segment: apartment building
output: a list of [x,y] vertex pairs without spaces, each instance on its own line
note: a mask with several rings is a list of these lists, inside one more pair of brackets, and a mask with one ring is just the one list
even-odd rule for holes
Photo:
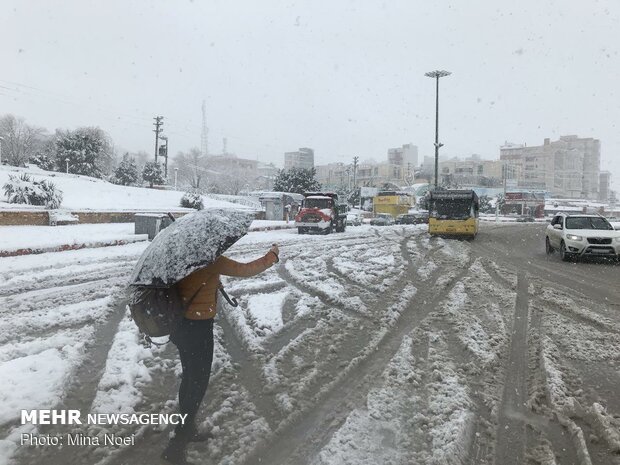
[[507,165],[508,172],[516,172],[518,187],[546,190],[559,197],[597,199],[599,195],[600,153],[600,141],[593,138],[580,138],[576,135],[560,136],[559,141],[551,141],[547,137],[542,146],[528,146],[524,144],[506,144],[500,147],[500,160]]
[[449,184],[454,183],[461,186],[484,186],[491,187],[498,186],[502,183],[503,175],[503,162],[496,160],[484,160],[477,156],[473,156],[463,160],[456,158],[449,160],[439,162],[439,177],[442,184]]
[[287,170],[293,168],[311,169],[314,168],[314,153],[313,149],[309,148],[299,148],[299,150],[294,152],[286,152],[284,155],[284,169]]
[[608,202],[611,196],[611,173],[608,171],[601,171],[599,177],[599,201],[604,202]]

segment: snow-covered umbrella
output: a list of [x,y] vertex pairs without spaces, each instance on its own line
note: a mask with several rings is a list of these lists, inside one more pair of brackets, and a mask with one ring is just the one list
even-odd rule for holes
[[159,233],[141,256],[133,271],[130,284],[158,287],[164,287],[172,285],[195,271],[212,263],[226,250],[246,233],[254,216],[244,211],[214,209],[200,211],[181,217]]

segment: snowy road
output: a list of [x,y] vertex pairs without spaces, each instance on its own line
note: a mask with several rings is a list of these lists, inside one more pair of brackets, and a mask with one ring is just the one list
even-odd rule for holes
[[[215,464],[540,464],[620,464],[620,266],[606,263],[566,263],[544,254],[542,225],[485,225],[475,242],[429,238],[420,227],[353,228],[328,236],[299,236],[291,231],[249,234],[227,254],[233,258],[247,261],[263,253],[273,241],[281,245],[282,263],[254,279],[227,279],[228,292],[240,298],[239,308],[222,307],[216,323],[216,356],[213,375],[202,414],[215,436],[209,443],[192,445],[188,459],[194,463]],[[136,435],[134,447],[15,447],[26,427],[19,424],[19,408],[78,408],[84,412],[175,412],[180,368],[173,345],[154,350],[141,348],[133,323],[125,318],[120,296],[129,271],[145,244],[1,259],[0,304],[5,316],[0,324],[0,377],[16,380],[0,393],[0,454],[24,464],[157,464],[167,434],[150,426],[90,426],[88,431],[40,427],[39,432],[52,435],[74,431]]]

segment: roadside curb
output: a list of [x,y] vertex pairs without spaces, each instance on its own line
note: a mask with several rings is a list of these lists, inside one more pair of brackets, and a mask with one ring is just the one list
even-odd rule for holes
[[81,243],[65,244],[50,247],[32,248],[26,248],[0,251],[0,257],[9,257],[30,255],[54,252],[59,252],[71,250],[76,250],[88,248],[99,248],[104,247],[125,245],[133,243],[147,241],[148,237],[146,234],[142,234],[135,237],[107,241],[85,242]]

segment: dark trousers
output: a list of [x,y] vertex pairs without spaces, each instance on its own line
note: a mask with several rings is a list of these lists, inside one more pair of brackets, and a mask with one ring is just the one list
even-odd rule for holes
[[203,320],[190,320],[184,318],[175,332],[171,337],[172,342],[176,345],[179,351],[182,368],[182,380],[179,391],[179,401],[180,413],[188,415],[182,428],[177,427],[177,434],[194,429],[196,416],[206,391],[209,382],[214,350],[213,325],[213,319]]

